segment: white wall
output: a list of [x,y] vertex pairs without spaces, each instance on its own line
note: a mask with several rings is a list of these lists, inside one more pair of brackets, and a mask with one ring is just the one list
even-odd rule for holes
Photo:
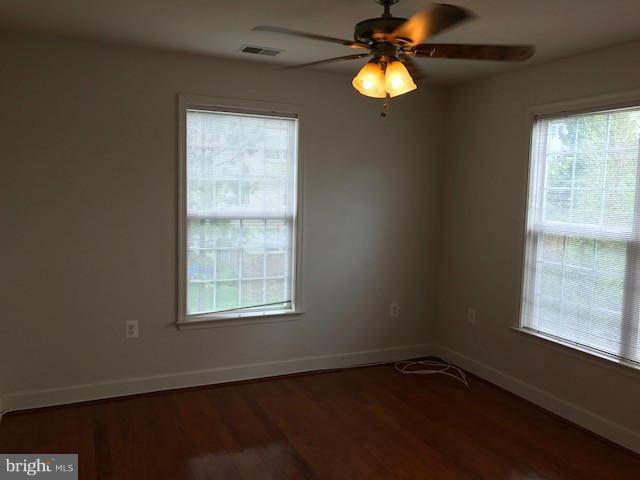
[[[517,321],[520,295],[528,152],[527,110],[532,106],[584,97],[608,94],[640,87],[640,64],[637,60],[640,43],[621,46],[520,70],[453,88],[449,93],[447,124],[447,152],[443,170],[442,225],[439,254],[438,309],[436,341],[445,347],[444,353],[493,380],[603,434],[640,451],[640,372],[575,353],[511,330]],[[466,309],[469,305],[478,309],[476,326],[466,323]]]
[[[260,64],[32,36],[4,35],[0,39],[0,127],[2,131],[0,197],[2,268],[1,272],[0,383],[8,408],[137,390],[135,385],[110,384],[66,392],[14,396],[15,392],[37,391],[104,381],[156,376],[143,382],[145,389],[234,378],[234,372],[208,376],[200,370],[328,355],[294,365],[241,369],[244,376],[392,358],[422,351],[387,348],[428,343],[428,326],[434,315],[434,256],[444,95],[434,86],[393,101],[389,118],[379,118],[380,102],[355,95],[348,75],[302,71],[281,72]],[[304,109],[302,157],[304,164],[304,301],[306,313],[299,321],[184,331],[176,331],[177,93],[301,104]],[[140,319],[141,339],[125,340],[124,321]],[[401,318],[389,319],[388,302],[401,301]],[[374,351],[335,359],[332,354]],[[197,371],[188,377],[170,375]]]

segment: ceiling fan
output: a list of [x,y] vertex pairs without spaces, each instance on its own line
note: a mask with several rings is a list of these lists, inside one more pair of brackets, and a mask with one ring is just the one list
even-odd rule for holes
[[429,38],[474,17],[470,11],[457,6],[445,4],[435,4],[432,9],[420,12],[408,19],[391,16],[390,7],[400,0],[374,0],[385,8],[381,17],[361,21],[355,26],[354,41],[347,40],[274,26],[254,26],[255,31],[271,32],[344,45],[360,51],[359,53],[287,67],[285,69],[308,67],[327,63],[373,57],[354,78],[352,83],[355,89],[363,95],[375,98],[384,98],[385,102],[382,116],[386,116],[389,105],[389,98],[404,94],[417,89],[414,81],[424,77],[412,58],[439,58],[485,60],[520,62],[530,58],[534,52],[534,47],[526,45],[484,45],[421,43]]

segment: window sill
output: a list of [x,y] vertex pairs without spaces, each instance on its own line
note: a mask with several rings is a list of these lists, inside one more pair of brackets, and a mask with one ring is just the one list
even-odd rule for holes
[[175,322],[179,330],[186,330],[206,328],[233,326],[281,322],[297,320],[305,313],[301,310],[275,310],[264,312],[248,312],[231,314],[217,315],[213,314],[209,315],[199,315],[185,318]]
[[512,327],[513,331],[558,347],[564,351],[589,360],[600,365],[610,366],[615,368],[616,366],[623,367],[624,370],[618,370],[636,377],[640,374],[640,364],[627,360],[593,349],[567,341],[563,340],[559,338],[529,329],[521,327]]

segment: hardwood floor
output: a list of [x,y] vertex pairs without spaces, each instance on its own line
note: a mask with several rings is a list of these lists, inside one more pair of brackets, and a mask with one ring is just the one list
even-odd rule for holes
[[438,376],[402,376],[388,365],[159,393],[8,414],[0,422],[0,453],[79,453],[80,479],[470,479],[640,479],[640,458],[591,435],[494,386],[472,377],[469,390],[450,378]]

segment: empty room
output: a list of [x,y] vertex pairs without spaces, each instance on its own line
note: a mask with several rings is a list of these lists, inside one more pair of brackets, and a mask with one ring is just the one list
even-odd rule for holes
[[367,479],[640,480],[640,3],[636,0],[455,0],[453,5],[413,0],[0,0],[0,351],[0,479],[196,480]]

